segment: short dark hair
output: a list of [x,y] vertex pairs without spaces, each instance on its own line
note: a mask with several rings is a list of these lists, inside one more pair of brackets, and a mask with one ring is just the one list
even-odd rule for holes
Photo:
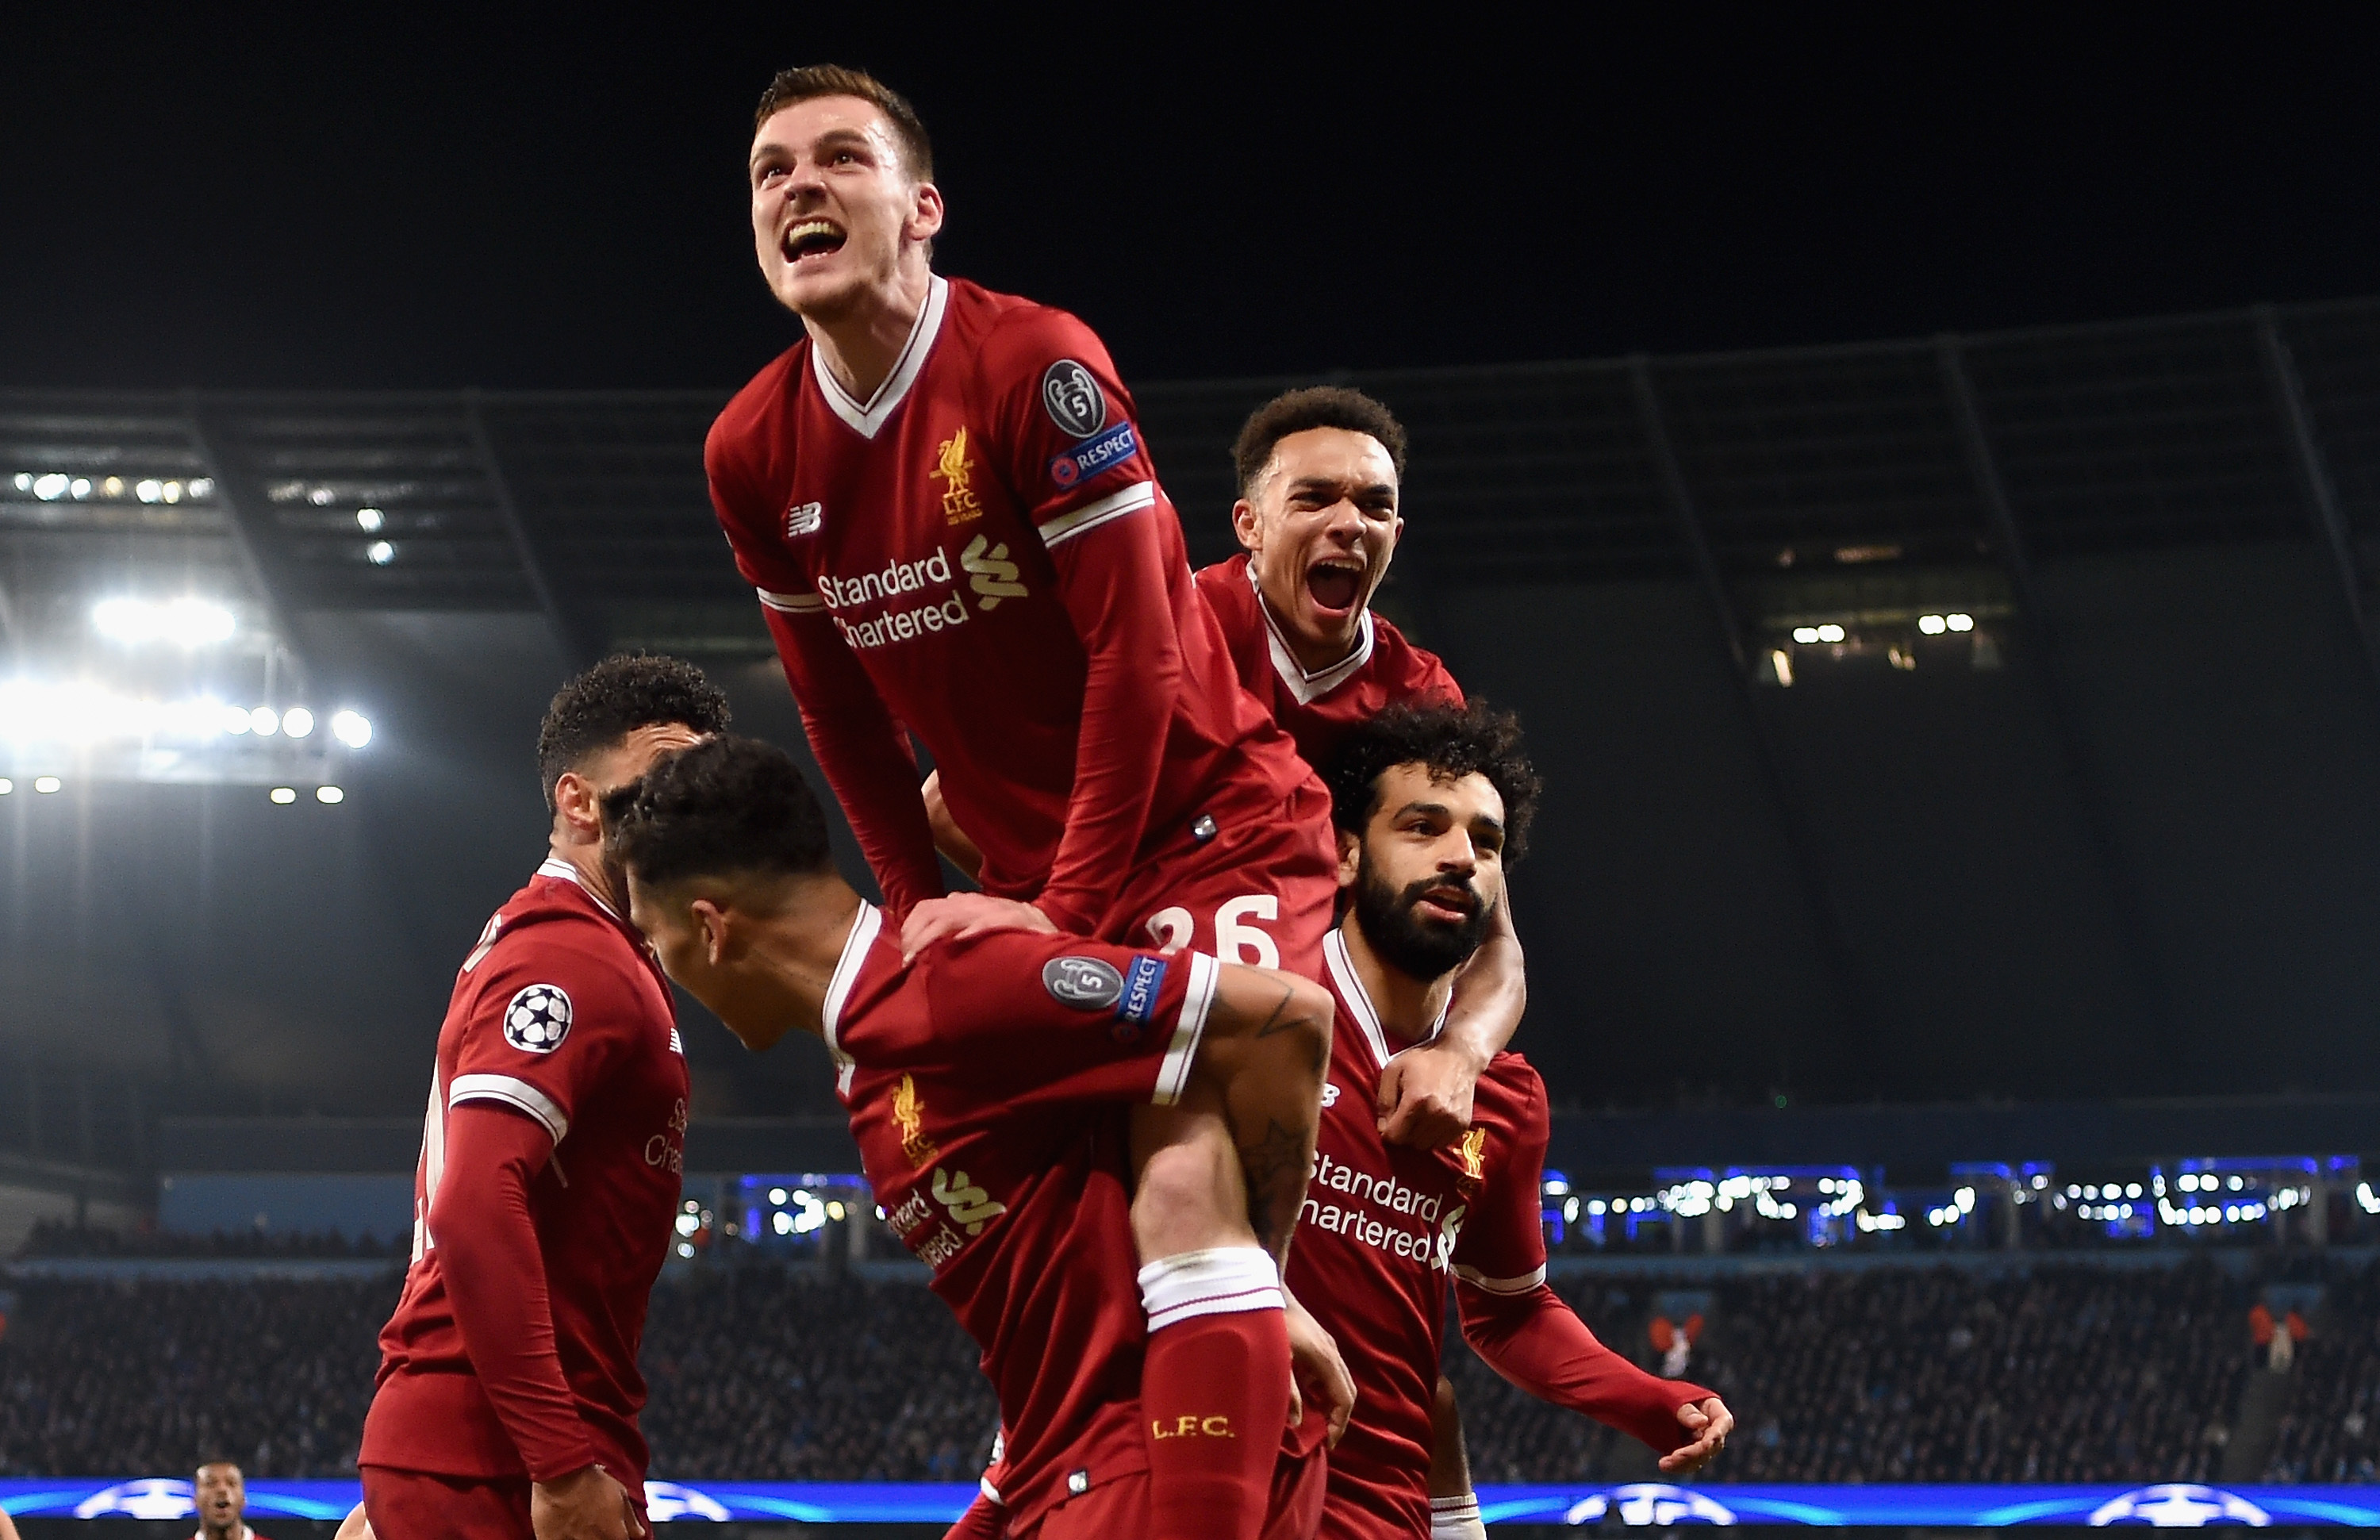
[[752,739],[723,734],[665,756],[606,810],[612,850],[624,866],[647,884],[664,885],[692,879],[752,874],[773,877],[818,875],[832,868],[828,827],[822,806],[793,758],[776,746]]
[[1405,764],[1422,764],[1432,777],[1451,780],[1479,772],[1488,780],[1504,802],[1505,865],[1515,864],[1525,853],[1526,836],[1542,783],[1524,752],[1519,718],[1475,699],[1463,706],[1403,703],[1392,705],[1352,732],[1332,755],[1323,776],[1333,800],[1333,821],[1339,829],[1360,837],[1378,807],[1378,781],[1390,769]]
[[1405,474],[1407,441],[1404,429],[1387,406],[1361,391],[1341,386],[1318,386],[1288,391],[1259,406],[1245,421],[1232,449],[1239,495],[1247,496],[1282,438],[1313,429],[1333,428],[1370,435],[1388,452],[1400,484]]
[[538,767],[546,805],[552,809],[557,780],[641,727],[676,723],[706,735],[725,731],[732,718],[727,698],[695,665],[674,657],[649,654],[618,654],[605,659],[567,682],[552,697],[541,724],[538,745]]
[[912,173],[919,182],[933,179],[933,155],[929,138],[920,117],[907,100],[866,71],[831,63],[788,68],[777,74],[760,97],[754,121],[755,133],[776,113],[802,102],[827,96],[847,96],[864,100],[878,108],[890,122]]

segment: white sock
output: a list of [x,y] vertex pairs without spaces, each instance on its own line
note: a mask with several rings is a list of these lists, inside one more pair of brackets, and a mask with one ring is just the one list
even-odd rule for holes
[[1137,1279],[1150,1332],[1200,1316],[1284,1308],[1278,1269],[1271,1256],[1259,1247],[1227,1247],[1187,1252],[1153,1262],[1139,1270]]
[[1431,1540],[1486,1540],[1486,1531],[1475,1492],[1460,1497],[1431,1498]]

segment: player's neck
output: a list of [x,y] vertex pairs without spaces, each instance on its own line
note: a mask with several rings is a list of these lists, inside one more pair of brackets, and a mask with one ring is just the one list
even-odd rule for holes
[[602,847],[599,843],[574,843],[559,826],[549,841],[549,855],[571,867],[582,887],[614,915],[625,918],[628,905],[617,878],[602,858]]
[[795,891],[783,911],[768,919],[753,939],[759,985],[769,992],[768,1007],[803,1031],[821,1037],[824,1001],[855,926],[859,922],[864,908],[860,896],[838,877],[806,882]]
[[898,363],[930,293],[931,272],[922,260],[901,262],[883,285],[870,288],[833,316],[803,316],[804,325],[825,370],[856,402],[869,402]]
[[1351,964],[1371,1001],[1385,1035],[1391,1039],[1391,1050],[1426,1039],[1445,1012],[1451,995],[1455,975],[1452,971],[1430,980],[1420,979],[1387,963],[1374,950],[1352,913],[1340,928]]

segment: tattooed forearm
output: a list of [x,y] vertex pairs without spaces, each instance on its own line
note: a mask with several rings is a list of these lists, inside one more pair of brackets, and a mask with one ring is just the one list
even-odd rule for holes
[[1313,1135],[1310,1126],[1301,1134],[1268,1118],[1264,1133],[1252,1142],[1241,1141],[1239,1152],[1247,1190],[1250,1221],[1260,1244],[1279,1261],[1284,1261],[1311,1161]]

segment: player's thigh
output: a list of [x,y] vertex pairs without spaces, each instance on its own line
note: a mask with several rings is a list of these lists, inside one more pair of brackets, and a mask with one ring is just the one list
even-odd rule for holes
[[[1316,976],[1321,965],[1321,943],[1332,922],[1336,892],[1335,863],[1326,820],[1285,814],[1280,821],[1247,831],[1229,847],[1206,850],[1151,873],[1127,889],[1123,940],[1171,952],[1184,949],[1209,953],[1220,960]],[[1218,847],[1233,836],[1229,831],[1215,843]]]
[[365,1465],[361,1471],[365,1506],[375,1540],[444,1540],[451,1536],[470,1536],[474,1540],[533,1540],[527,1480],[467,1478]]

